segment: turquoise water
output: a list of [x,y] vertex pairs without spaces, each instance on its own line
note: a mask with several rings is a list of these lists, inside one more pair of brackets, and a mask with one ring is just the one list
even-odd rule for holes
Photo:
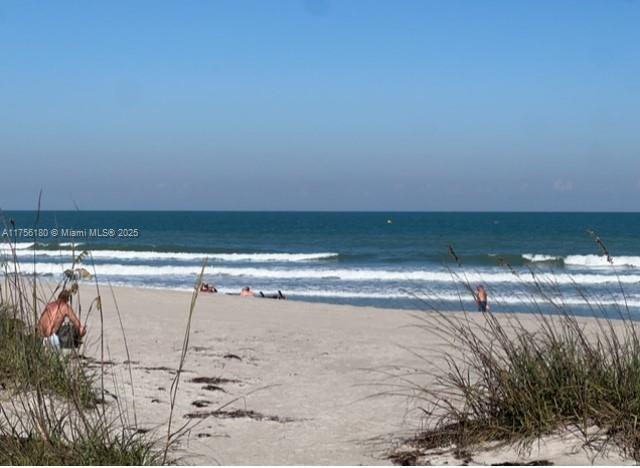
[[[290,299],[417,309],[431,306],[446,310],[473,308],[473,300],[462,284],[483,284],[488,288],[493,310],[530,311],[542,295],[534,289],[531,272],[546,285],[552,300],[568,305],[579,313],[590,313],[590,307],[581,296],[585,293],[609,313],[616,313],[615,304],[622,304],[621,283],[632,313],[640,312],[640,213],[431,213],[281,212],[41,212],[37,225],[41,235],[35,247],[31,232],[6,232],[1,249],[6,259],[10,252],[9,239],[13,233],[22,273],[33,271],[33,255],[35,249],[37,273],[58,279],[72,259],[72,242],[80,249],[91,249],[98,276],[115,284],[182,289],[191,288],[204,259],[208,258],[206,280],[215,283],[221,292],[236,293],[244,286],[270,293],[281,289]],[[4,228],[33,228],[36,216],[35,212],[4,212]],[[608,263],[587,230],[593,230],[603,239],[613,258],[614,266]],[[452,245],[462,266],[457,264],[447,250]]]

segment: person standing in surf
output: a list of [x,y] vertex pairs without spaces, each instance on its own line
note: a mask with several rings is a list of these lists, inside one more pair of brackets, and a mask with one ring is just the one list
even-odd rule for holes
[[478,306],[478,311],[483,312],[487,312],[488,308],[487,301],[487,293],[483,285],[478,285],[476,289],[476,294],[475,294],[477,306]]

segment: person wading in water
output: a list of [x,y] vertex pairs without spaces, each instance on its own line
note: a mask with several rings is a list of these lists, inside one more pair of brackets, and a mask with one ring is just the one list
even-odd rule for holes
[[483,312],[487,312],[488,308],[487,301],[487,293],[485,289],[482,285],[478,285],[476,289],[476,300],[478,307],[478,311]]

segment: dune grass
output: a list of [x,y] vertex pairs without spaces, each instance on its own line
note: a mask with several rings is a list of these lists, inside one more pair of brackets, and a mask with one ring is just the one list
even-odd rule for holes
[[15,278],[4,288],[0,310],[0,383],[3,390],[0,394],[0,465],[157,465],[172,460],[164,459],[161,444],[129,424],[129,416],[119,404],[113,405],[102,400],[97,386],[100,369],[96,371],[74,350],[56,352],[43,346],[42,339],[37,333],[32,319],[32,308],[22,290],[25,278]]
[[[189,428],[183,427],[170,433],[167,439],[137,429],[137,419],[120,401],[127,391],[121,384],[110,393],[114,400],[105,401],[104,333],[102,327],[89,331],[100,334],[100,362],[96,363],[82,358],[81,350],[66,350],[57,353],[45,347],[36,329],[36,322],[44,306],[52,298],[44,290],[36,274],[27,276],[20,272],[15,249],[11,255],[2,257],[2,271],[0,287],[0,465],[154,465],[175,463],[168,450]],[[89,272],[84,268],[80,268],[82,262],[92,257],[86,252],[82,252],[73,259],[73,268],[65,272],[64,279],[56,286],[54,294],[64,287],[79,295],[78,279],[87,279]],[[95,298],[83,318],[79,299],[74,307],[77,314],[84,322],[94,307],[102,320],[102,304],[99,284],[95,276]],[[191,303],[190,317],[195,305],[196,293]],[[125,328],[121,329],[126,343]],[[129,367],[129,377],[133,378]]]
[[550,317],[539,316],[535,329],[525,327],[515,318],[498,317],[488,312],[479,323],[443,317],[439,323],[440,331],[455,337],[458,353],[446,354],[446,372],[436,377],[436,385],[421,389],[420,398],[430,403],[429,429],[418,436],[422,446],[428,448],[446,445],[467,447],[486,442],[500,441],[517,444],[524,448],[540,437],[565,429],[576,431],[584,436],[585,443],[598,450],[614,445],[637,460],[640,453],[640,430],[637,419],[640,414],[640,346],[633,322],[604,321],[596,333],[587,334],[582,323],[572,316]]
[[76,438],[71,438],[62,432],[52,433],[47,439],[33,434],[24,437],[5,435],[0,436],[0,464],[5,465],[159,465],[162,460],[157,451],[154,441],[134,433],[120,433],[110,428],[102,427],[98,429],[94,426],[92,431],[83,432]]
[[72,355],[51,352],[42,345],[42,340],[33,328],[28,326],[20,319],[11,317],[6,312],[0,316],[0,381],[5,387],[17,392],[22,392],[38,388],[68,399],[72,397],[77,399],[80,405],[85,408],[95,407],[98,400],[94,388],[94,375]]
[[[637,326],[623,300],[616,309],[618,316],[600,316],[597,301],[583,292],[583,297],[596,316],[587,320],[574,316],[570,308],[558,302],[537,301],[534,323],[523,324],[517,314],[455,314],[433,311],[418,318],[420,327],[439,336],[448,346],[444,352],[444,368],[423,370],[432,377],[430,385],[406,383],[425,414],[425,429],[407,443],[420,453],[445,446],[463,454],[489,443],[514,445],[521,453],[530,448],[533,442],[547,435],[569,430],[578,435],[594,456],[611,449],[640,462],[640,341]],[[533,288],[538,298],[545,298],[545,289],[553,286],[536,280]],[[396,453],[391,457],[397,462],[407,463],[420,460]],[[601,240],[594,235],[596,241],[613,266],[613,261]],[[472,292],[471,286],[462,279],[462,289]]]

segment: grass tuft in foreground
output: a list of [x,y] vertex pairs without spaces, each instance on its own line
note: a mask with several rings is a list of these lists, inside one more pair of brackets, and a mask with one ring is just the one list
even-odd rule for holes
[[[90,369],[88,363],[74,350],[56,352],[44,346],[36,328],[37,318],[50,297],[37,291],[43,290],[35,276],[31,279],[20,273],[15,253],[12,258],[4,261],[0,287],[0,403],[0,465],[155,465],[171,462],[164,453],[159,439],[142,433],[129,423],[130,416],[122,406],[109,404],[98,397],[97,381],[104,382],[104,367],[96,371]],[[114,392],[124,394],[123,388],[116,388]],[[67,286],[66,281],[55,290]],[[71,287],[77,291],[77,284]]]
[[18,392],[22,392],[39,388],[63,398],[74,399],[84,408],[95,407],[97,398],[93,389],[94,379],[91,373],[73,355],[51,352],[43,346],[42,339],[32,327],[28,327],[22,320],[5,315],[0,315],[0,381],[6,387]]
[[47,440],[32,434],[25,437],[10,436],[6,435],[0,436],[0,464],[5,465],[158,465],[162,460],[155,449],[153,441],[145,440],[139,435],[115,434],[111,431],[106,429],[81,435],[78,439],[72,440],[62,434],[57,434]]
[[157,465],[165,461],[158,440],[152,439],[130,427],[122,408],[111,408],[96,397],[96,377],[76,353],[58,353],[45,348],[34,327],[6,312],[25,312],[13,304],[9,308],[4,303],[5,314],[0,315],[0,382],[4,391],[0,394],[0,465]]
[[[425,414],[426,428],[408,443],[424,454],[426,450],[447,447],[464,452],[488,443],[510,444],[522,451],[544,436],[564,431],[576,433],[595,454],[614,448],[626,456],[640,462],[640,340],[636,322],[632,320],[625,303],[616,307],[617,318],[603,318],[597,313],[603,309],[593,302],[588,305],[597,317],[586,320],[572,315],[571,308],[557,301],[545,300],[546,290],[554,285],[536,281],[523,284],[523,289],[535,292],[535,320],[524,325],[516,314],[494,314],[490,312],[479,314],[435,312],[419,318],[420,326],[430,333],[435,333],[447,344],[444,368],[426,371],[433,381],[429,385],[409,383],[412,396],[417,397]],[[398,462],[419,461],[399,452],[390,457]],[[468,282],[462,285],[471,292]],[[587,304],[591,299],[583,294]]]
[[488,312],[481,320],[474,322],[448,317],[439,319],[440,330],[455,340],[459,354],[446,356],[446,372],[438,376],[434,387],[422,389],[421,397],[431,403],[430,429],[419,436],[422,447],[427,448],[449,445],[467,447],[485,442],[501,441],[519,444],[525,447],[536,439],[562,429],[578,431],[585,436],[585,441],[599,450],[609,444],[617,445],[626,455],[640,459],[640,429],[637,425],[637,416],[640,412],[640,346],[633,321],[600,321],[598,331],[588,335],[578,319],[570,316],[554,317],[538,316],[536,330],[525,328],[516,318],[498,317]]

